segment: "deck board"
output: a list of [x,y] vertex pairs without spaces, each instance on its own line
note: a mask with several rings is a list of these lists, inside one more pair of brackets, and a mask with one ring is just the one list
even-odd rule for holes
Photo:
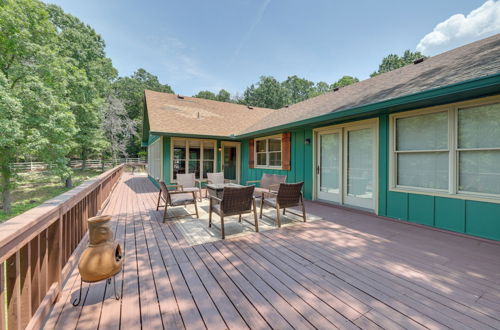
[[162,224],[163,211],[155,211],[158,191],[146,177],[124,174],[112,195],[104,213],[113,215],[112,225],[116,239],[124,249],[125,261],[123,271],[116,276],[118,289],[123,289],[122,300],[114,300],[112,287],[103,282],[83,285],[82,305],[73,308],[71,301],[78,295],[80,280],[76,267],[71,273],[45,325],[49,329],[157,329],[225,329],[313,328],[414,329],[471,328],[500,329],[500,245],[386,220],[372,215],[308,202],[308,212],[324,219],[209,243],[191,246],[175,223]]

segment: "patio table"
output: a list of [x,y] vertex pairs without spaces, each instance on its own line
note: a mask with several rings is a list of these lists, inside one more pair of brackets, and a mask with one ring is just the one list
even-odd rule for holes
[[207,191],[209,196],[213,196],[222,199],[222,198],[224,187],[243,187],[243,186],[238,184],[232,183],[225,183],[223,184],[208,184],[206,185]]

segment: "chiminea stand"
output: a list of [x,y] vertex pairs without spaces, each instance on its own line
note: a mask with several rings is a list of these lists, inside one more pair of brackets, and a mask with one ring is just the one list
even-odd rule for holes
[[83,252],[80,258],[78,267],[80,275],[80,285],[79,296],[72,302],[73,306],[78,306],[82,299],[83,282],[92,283],[98,282],[103,280],[107,281],[106,285],[110,285],[113,280],[114,296],[117,301],[122,297],[117,294],[115,277],[122,269],[124,261],[121,248],[119,244],[113,241],[113,233],[108,224],[112,217],[108,215],[94,217],[88,219],[89,235],[89,243],[87,247]]

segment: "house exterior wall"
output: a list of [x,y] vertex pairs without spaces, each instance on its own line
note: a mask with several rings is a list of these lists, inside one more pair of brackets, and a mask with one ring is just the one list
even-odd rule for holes
[[[304,197],[307,199],[312,199],[313,171],[313,146],[312,129],[308,128],[300,128],[291,130],[290,157],[291,168],[290,171],[273,169],[253,168],[249,168],[249,139],[242,140],[242,173],[241,181],[244,185],[247,181],[254,180],[261,180],[263,173],[287,175],[287,182],[297,182],[304,181]],[[309,139],[310,143],[306,145],[306,139]]]
[[[383,115],[368,117],[362,119],[378,118],[378,198],[377,211],[378,215],[451,231],[500,241],[500,201],[481,201],[476,198],[467,199],[463,196],[454,196],[448,197],[441,195],[437,196],[430,193],[421,192],[417,193],[393,191],[389,187],[390,135],[390,117],[387,113]],[[313,129],[318,127],[288,129],[286,131],[291,133],[291,140],[290,159],[291,167],[289,171],[273,169],[249,168],[249,144],[250,138],[241,140],[241,177],[240,182],[245,185],[248,180],[260,180],[263,173],[280,174],[287,174],[287,182],[295,182],[304,181],[304,198],[311,200],[314,195],[314,148]],[[170,159],[171,141],[170,137],[163,136],[163,176],[166,182],[170,180]],[[221,153],[217,151],[217,171],[221,170]],[[217,150],[221,145],[221,140],[217,140]],[[308,145],[305,140],[309,139]]]

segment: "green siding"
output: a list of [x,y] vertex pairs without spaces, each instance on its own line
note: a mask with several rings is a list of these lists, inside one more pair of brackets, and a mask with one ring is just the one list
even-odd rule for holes
[[389,144],[389,138],[388,134],[389,128],[389,120],[388,115],[383,115],[379,117],[379,170],[379,193],[378,214],[382,216],[387,216],[387,201],[388,179],[388,166],[389,152],[388,148]]
[[[291,131],[291,170],[289,171],[282,170],[262,169],[254,168],[252,169],[248,167],[249,159],[249,139],[242,141],[242,153],[241,157],[242,169],[242,177],[241,181],[244,185],[247,181],[254,180],[260,180],[264,173],[287,175],[287,182],[297,182],[304,181],[304,196],[307,200],[312,198],[312,156],[313,152],[312,137],[312,129],[296,129]],[[305,143],[305,139],[309,138],[311,143],[307,145]]]
[[168,182],[168,184],[171,184],[170,179],[170,151],[171,141],[170,137],[163,136],[163,156],[164,154],[163,161],[163,177],[165,182]]
[[496,204],[473,201],[466,201],[466,233],[491,239],[500,240],[500,204]]
[[390,217],[402,220],[408,220],[408,194],[404,193],[388,191],[387,196],[387,216]]
[[425,195],[415,194],[409,194],[408,199],[408,221],[412,222],[432,226],[434,225],[434,197]]
[[435,197],[435,226],[439,228],[464,233],[465,231],[465,200],[448,198],[439,197]]

